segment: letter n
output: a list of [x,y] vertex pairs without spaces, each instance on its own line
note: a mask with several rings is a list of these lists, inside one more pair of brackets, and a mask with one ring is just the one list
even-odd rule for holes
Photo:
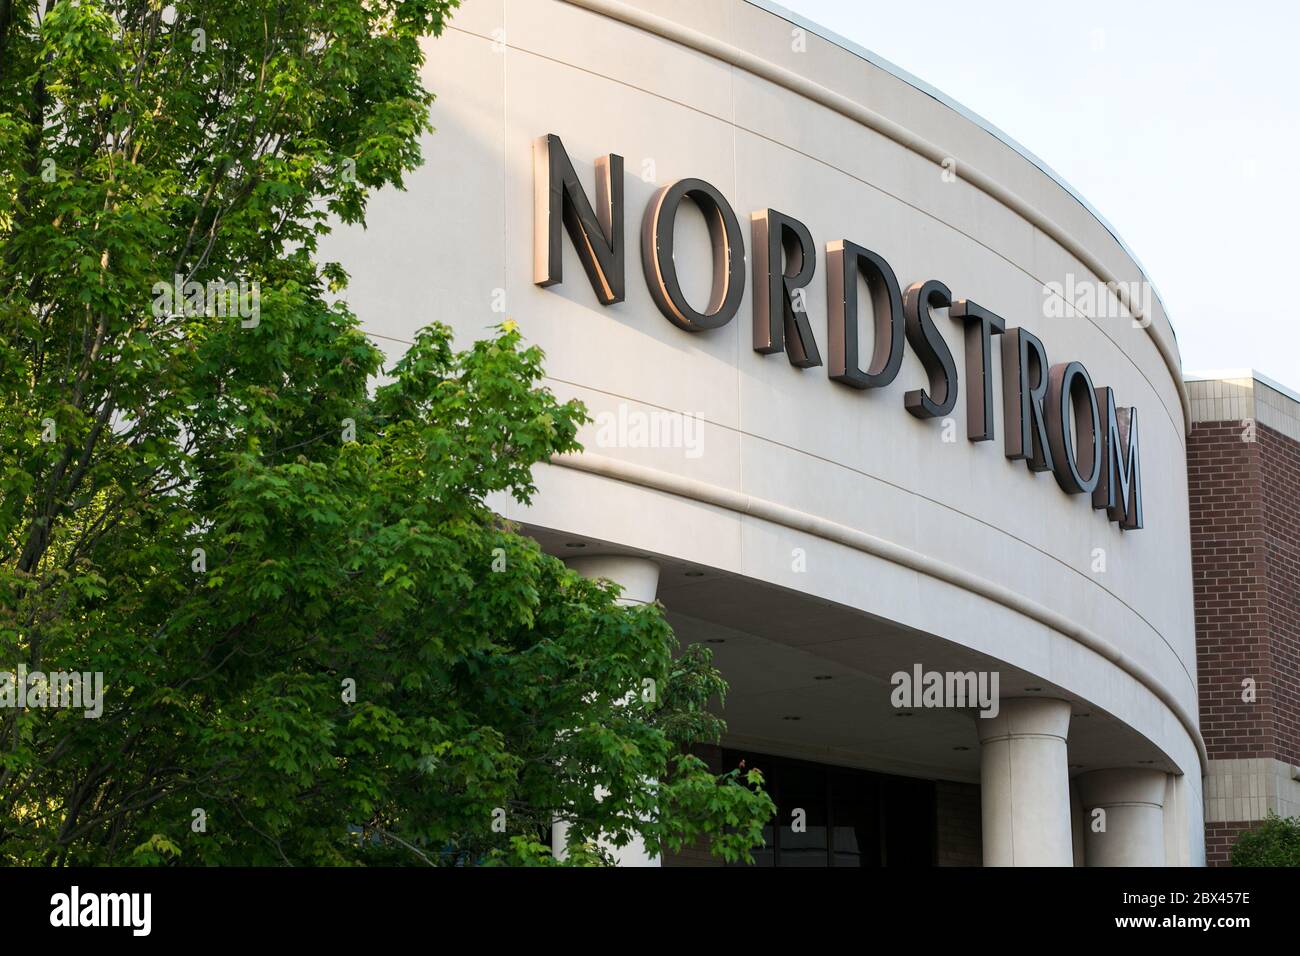
[[625,293],[625,271],[623,158],[615,154],[595,159],[596,207],[594,212],[559,136],[548,134],[538,138],[534,145],[534,191],[535,211],[534,234],[534,283],[546,287],[562,282],[562,257],[561,222],[567,231],[596,294],[602,304],[607,305],[623,301]]

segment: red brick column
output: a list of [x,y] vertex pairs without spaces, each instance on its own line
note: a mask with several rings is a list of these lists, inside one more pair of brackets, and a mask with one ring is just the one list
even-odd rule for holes
[[[1211,761],[1262,757],[1300,765],[1300,442],[1256,421],[1195,422],[1187,445],[1201,727]],[[1217,821],[1206,824],[1207,864],[1227,865],[1232,845],[1243,831],[1257,824],[1243,821]],[[1244,680],[1254,680],[1255,701],[1243,700]]]

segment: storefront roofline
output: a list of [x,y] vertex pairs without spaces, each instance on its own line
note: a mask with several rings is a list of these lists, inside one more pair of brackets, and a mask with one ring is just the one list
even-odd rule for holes
[[1254,380],[1280,393],[1300,405],[1300,393],[1253,369],[1234,369],[1212,370],[1185,373],[1185,382]]
[[[1114,239],[1141,272],[1152,293],[1160,303],[1165,315],[1170,315],[1163,298],[1148,271],[1114,226],[1084,197],[1048,164],[994,124],[936,88],[888,60],[821,25],[809,20],[771,0],[744,0],[748,3],[783,19],[865,60],[934,99],[978,126],[1029,161],[1075,199]],[[1170,321],[1170,327],[1176,341],[1178,335]]]

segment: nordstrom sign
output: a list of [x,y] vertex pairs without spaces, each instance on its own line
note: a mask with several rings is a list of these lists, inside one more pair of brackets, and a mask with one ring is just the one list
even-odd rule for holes
[[[906,411],[921,419],[943,418],[957,406],[959,373],[951,352],[935,324],[934,310],[943,310],[963,327],[967,436],[972,443],[994,440],[992,338],[999,335],[1002,358],[1001,396],[1008,432],[1003,441],[1006,457],[1025,461],[1032,471],[1050,471],[1065,493],[1090,495],[1092,505],[1127,530],[1143,527],[1137,409],[1118,406],[1111,388],[1095,386],[1086,368],[1077,360],[1050,364],[1043,343],[1025,328],[1008,328],[1003,317],[967,298],[956,298],[943,282],[930,278],[902,289],[890,265],[878,254],[845,238],[826,243],[828,356],[823,360],[813,335],[803,291],[814,279],[817,248],[807,226],[791,216],[769,208],[751,212],[753,350],[761,354],[784,352],[796,368],[826,365],[829,379],[858,390],[890,386],[901,368],[905,340],[927,371],[929,386],[903,394]],[[702,180],[687,177],[658,189],[645,209],[641,231],[641,264],[650,295],[666,319],[688,333],[704,333],[726,326],[739,312],[746,280],[745,238],[735,212],[717,188]],[[599,301],[606,306],[625,299],[626,254],[622,157],[612,153],[595,161],[594,207],[559,137],[551,133],[535,140],[534,282],[547,287],[562,282],[562,233],[566,231]],[[693,202],[707,221],[712,247],[712,287],[707,306],[698,310],[682,293],[674,258],[674,225],[684,201]],[[869,290],[875,341],[865,362],[858,341],[858,276]]]

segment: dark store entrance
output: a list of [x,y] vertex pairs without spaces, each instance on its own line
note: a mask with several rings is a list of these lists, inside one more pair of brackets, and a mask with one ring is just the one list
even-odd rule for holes
[[935,860],[935,784],[930,781],[725,749],[722,759],[727,770],[741,765],[761,770],[778,809],[776,817],[764,830],[765,847],[754,851],[754,865],[772,867],[832,867],[932,866]]

